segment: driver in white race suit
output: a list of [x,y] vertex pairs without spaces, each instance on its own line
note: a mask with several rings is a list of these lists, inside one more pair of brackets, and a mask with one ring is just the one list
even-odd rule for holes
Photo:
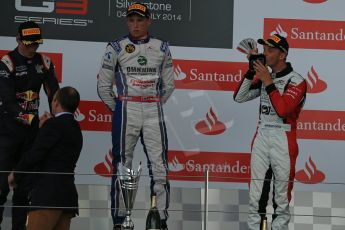
[[242,103],[260,97],[259,119],[257,131],[252,143],[251,166],[251,176],[249,206],[248,225],[250,230],[256,230],[260,229],[261,218],[259,212],[259,202],[262,196],[266,196],[263,185],[266,173],[271,165],[274,176],[274,200],[277,206],[275,211],[276,217],[272,223],[272,230],[287,230],[290,219],[289,205],[295,172],[295,165],[298,152],[298,146],[296,138],[296,121],[304,104],[306,96],[306,81],[298,73],[294,71],[290,63],[286,62],[289,46],[287,40],[278,34],[274,34],[268,40],[260,39],[257,41],[264,46],[264,54],[266,58],[267,65],[273,70],[270,74],[268,68],[259,61],[255,61],[253,69],[249,69],[239,87],[234,94],[234,101]]
[[[168,43],[159,39],[152,37],[148,34],[148,29],[151,23],[150,12],[146,5],[141,3],[134,3],[127,8],[127,23],[129,35],[109,43],[104,54],[98,76],[97,88],[99,96],[113,114],[112,126],[113,160],[113,172],[117,174],[117,168],[119,163],[131,169],[135,145],[140,137],[148,163],[149,172],[151,179],[151,195],[156,194],[157,200],[157,207],[160,211],[160,216],[162,220],[162,229],[167,229],[166,221],[168,216],[170,186],[167,177],[168,170],[167,165],[167,136],[162,105],[168,100],[174,89],[173,63]],[[111,192],[111,212],[115,229],[121,229],[120,225],[124,221],[123,213],[119,212],[121,200],[119,184],[116,176],[112,176]],[[112,90],[115,83],[116,93]]]

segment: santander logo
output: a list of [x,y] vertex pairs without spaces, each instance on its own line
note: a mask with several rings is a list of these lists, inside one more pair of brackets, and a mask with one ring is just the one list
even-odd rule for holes
[[110,149],[108,153],[105,157],[104,161],[97,164],[94,168],[94,172],[99,175],[105,177],[111,177],[113,173],[112,160],[113,159],[112,152]]
[[75,113],[74,115],[76,120],[79,121],[81,129],[85,131],[111,131],[112,123],[112,115],[107,108],[102,102],[98,101],[80,101],[80,103],[79,107]]
[[175,68],[174,66],[174,76],[175,80],[182,80],[186,78],[187,76],[182,70],[180,66],[178,64]]
[[188,181],[202,181],[206,178],[204,176],[205,171],[209,171],[210,175],[210,181],[246,183],[250,180],[250,153],[235,153],[231,152],[227,153],[221,152],[203,152],[187,151],[169,150],[168,157],[168,163],[170,172],[169,175],[169,179],[173,180]]
[[272,33],[276,32],[282,35],[282,36],[286,35],[290,48],[315,49],[338,50],[345,50],[345,28],[344,30],[345,23],[344,21],[326,20],[318,20],[296,19],[274,18],[264,18],[264,37],[269,37]]
[[207,135],[218,135],[224,133],[228,127],[229,128],[233,124],[233,120],[229,123],[229,127],[226,126],[223,122],[219,121],[217,116],[211,107],[207,113],[204,120],[199,121],[195,126],[196,131],[202,134]]
[[172,172],[179,172],[183,170],[184,170],[184,165],[180,163],[176,155],[175,155],[173,159],[168,163],[169,169]]
[[327,88],[327,83],[319,78],[319,76],[317,72],[315,70],[313,65],[311,68],[308,72],[306,82],[307,80],[307,92],[310,93],[319,93],[325,91]]
[[318,4],[323,3],[329,0],[302,0],[307,3]]
[[331,140],[345,140],[345,111],[338,111],[316,110],[302,110],[297,122],[297,138],[302,139],[310,139]]
[[307,184],[315,184],[323,182],[325,179],[325,174],[321,171],[317,169],[316,165],[313,160],[309,156],[309,160],[305,165],[305,169],[303,169],[297,172],[295,176],[296,180],[302,183]]
[[79,122],[83,121],[85,119],[85,115],[82,113],[81,112],[79,109],[78,107],[74,114],[75,121],[76,120]]
[[188,60],[183,60],[173,59],[174,68],[174,72],[175,84],[177,89],[211,90],[234,91],[243,78],[243,74],[247,71],[248,63],[246,62],[230,62],[210,61]]
[[288,35],[284,30],[280,24],[278,24],[275,29],[275,30],[270,33],[271,36],[275,34],[279,34],[281,36],[286,38]]

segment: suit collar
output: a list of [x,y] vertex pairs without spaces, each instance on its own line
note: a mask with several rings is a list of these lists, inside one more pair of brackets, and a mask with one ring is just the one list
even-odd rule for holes
[[72,113],[68,112],[61,112],[57,114],[56,113],[55,117],[59,117],[59,116],[67,114],[72,115],[74,115]]

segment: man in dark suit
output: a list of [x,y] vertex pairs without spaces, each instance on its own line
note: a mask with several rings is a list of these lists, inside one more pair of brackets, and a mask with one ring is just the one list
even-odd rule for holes
[[79,124],[74,118],[73,114],[79,105],[80,97],[78,91],[71,87],[64,87],[57,91],[52,102],[52,108],[53,118],[47,111],[40,119],[40,130],[32,148],[24,154],[20,161],[8,178],[9,184],[12,188],[16,182],[20,181],[22,174],[18,173],[21,171],[37,170],[45,173],[39,174],[34,174],[35,177],[33,187],[29,197],[31,199],[27,230],[65,230],[69,229],[71,220],[78,212],[78,196],[74,180],[74,170],[82,148],[83,139]]

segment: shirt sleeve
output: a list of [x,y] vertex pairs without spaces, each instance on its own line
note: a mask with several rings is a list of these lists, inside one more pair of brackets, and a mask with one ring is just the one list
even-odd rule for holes
[[43,87],[48,99],[48,100],[50,111],[51,113],[51,103],[56,92],[59,88],[58,80],[57,79],[54,65],[50,58],[44,55],[42,55],[42,58],[44,63],[46,67],[46,75],[43,82]]
[[304,103],[306,95],[306,81],[301,77],[293,77],[287,85],[285,90],[281,95],[278,90],[274,84],[268,85],[266,88],[267,93],[269,96],[272,104],[278,116],[282,118],[286,117],[295,111]]
[[236,102],[241,103],[252,100],[260,96],[262,83],[259,79],[253,80],[254,78],[255,73],[249,70],[248,70],[239,86],[234,93],[233,97]]
[[114,80],[115,82],[114,75],[115,71],[117,62],[118,55],[110,43],[107,46],[101,62],[101,67],[97,77],[97,91],[100,98],[103,102],[109,109],[110,111],[114,111],[115,107],[115,101],[116,95],[113,90]]
[[173,71],[173,65],[171,53],[168,44],[164,41],[161,50],[165,53],[164,58],[162,65],[162,73],[161,71],[162,79],[162,103],[166,103],[166,102],[173,92],[175,88],[174,78]]

